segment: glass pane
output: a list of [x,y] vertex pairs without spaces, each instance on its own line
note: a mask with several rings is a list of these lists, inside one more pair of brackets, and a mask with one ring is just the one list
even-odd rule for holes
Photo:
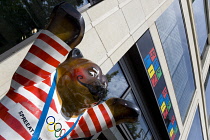
[[198,41],[200,51],[201,55],[203,51],[206,44],[207,38],[207,25],[205,12],[204,9],[205,11],[204,4],[204,0],[195,0],[192,5],[193,5],[193,10],[195,22],[196,29]]
[[210,67],[209,67],[206,77],[204,84],[204,87],[206,90],[210,76]]
[[134,96],[132,91],[129,91],[129,92],[125,99],[128,101],[133,102],[131,103],[137,104],[137,103]]
[[162,44],[166,58],[173,84],[176,96],[178,103],[181,116],[183,121],[184,121],[191,101],[194,93],[195,89],[194,77],[192,69],[191,58],[189,52],[189,48],[184,25],[180,7],[179,2],[178,0],[175,0],[164,13],[160,16],[156,22],[156,24],[158,31]]
[[193,122],[191,127],[190,132],[188,136],[188,139],[186,140],[203,140],[203,136],[202,132],[201,123],[200,119],[199,110],[197,109]]
[[144,140],[154,140],[152,136],[151,132],[148,132]]
[[207,122],[210,122],[210,68],[208,74],[205,84],[206,82],[206,89],[205,87],[206,97],[206,104],[208,119],[209,121]]
[[119,65],[120,64],[115,64],[115,65],[106,75],[109,83],[108,84],[108,93],[106,99],[108,99],[112,97],[121,97],[122,95],[126,90],[129,86],[127,81],[126,80],[126,79]]
[[[144,118],[142,114],[141,114],[139,118],[138,117],[138,122],[134,123],[125,123],[125,124],[127,127],[134,140],[153,140],[152,136],[148,127]],[[130,101],[136,104],[136,102],[132,92],[130,92],[125,99]]]
[[42,29],[44,29],[47,23],[48,23],[49,17],[54,6],[60,3],[61,2],[65,1],[71,4],[76,8],[87,7],[91,5],[99,2],[99,0],[92,0],[91,3],[87,0],[2,0],[4,1],[0,1],[0,54],[11,48],[30,36]]

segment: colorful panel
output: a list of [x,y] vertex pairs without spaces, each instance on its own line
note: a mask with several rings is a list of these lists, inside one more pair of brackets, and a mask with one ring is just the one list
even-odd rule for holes
[[[173,140],[178,139],[179,135],[179,132],[178,127],[176,121],[176,117],[175,119],[174,113],[171,102],[168,92],[168,90],[166,86],[165,81],[160,64],[156,52],[155,48],[154,47],[147,51],[148,54],[145,54],[141,55],[146,57],[144,59],[143,57],[145,67],[147,71],[150,81],[155,93],[161,113],[165,122],[168,132],[168,134],[171,140]],[[145,53],[145,49],[143,52]],[[161,94],[160,92],[161,90]],[[170,119],[170,123],[169,121]]]

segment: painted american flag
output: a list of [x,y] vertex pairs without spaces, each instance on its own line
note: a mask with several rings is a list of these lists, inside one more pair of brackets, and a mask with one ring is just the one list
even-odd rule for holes
[[[10,89],[4,98],[0,102],[0,120],[0,140],[20,140],[24,139],[27,140],[31,139],[35,129],[39,120],[53,80],[55,74],[56,68],[60,63],[64,61],[71,49],[69,46],[53,34],[47,30],[43,30],[39,35],[32,46],[24,59],[16,71],[13,77]],[[105,102],[87,110],[83,114],[80,118],[77,125],[74,129],[64,140],[71,138],[89,137],[103,130],[111,127],[115,125],[115,121],[109,108]],[[77,118],[64,118],[61,112],[61,108],[56,94],[53,94],[53,98],[50,104],[50,107],[44,122],[40,135],[38,139],[46,140],[50,140],[57,139],[63,136],[65,132],[69,130],[75,122]]]

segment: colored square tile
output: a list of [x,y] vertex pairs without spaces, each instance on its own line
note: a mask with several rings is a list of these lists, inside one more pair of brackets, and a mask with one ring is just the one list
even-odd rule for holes
[[174,126],[170,123],[167,129],[168,130],[168,134],[170,132],[173,127]]
[[144,62],[146,69],[148,69],[152,63],[152,61],[149,54],[144,58]]
[[176,135],[174,133],[173,136],[172,135],[171,140],[174,140]]
[[176,121],[174,114],[171,119],[172,126],[173,124],[174,126],[175,119]]
[[170,94],[166,94],[164,98],[166,99],[164,100],[170,100],[169,95]]
[[163,113],[163,118],[166,119],[168,114],[168,110],[166,108],[165,111]]
[[163,102],[160,108],[161,108],[162,114],[164,112],[167,106],[166,106],[165,102]]
[[168,93],[168,91],[166,87],[165,87],[162,92],[163,97],[165,98]]
[[153,64],[155,71],[159,68],[160,64],[159,66],[159,62],[157,58],[153,61]]
[[157,77],[159,80],[162,75],[162,71],[160,67],[159,67],[156,72]]
[[164,100],[163,96],[161,94],[158,99],[158,103],[160,107],[161,106]]
[[176,134],[178,131],[178,127],[177,124],[175,128],[174,126],[174,133]]
[[150,78],[151,79],[155,73],[155,71],[153,65],[150,65],[150,66],[147,71],[148,71],[149,76]]
[[167,94],[164,99],[167,105],[168,102],[170,102],[170,99],[168,94]]
[[152,48],[149,53],[150,55],[151,60],[154,61],[155,58],[157,57],[156,52],[154,48]]
[[171,107],[171,103],[168,93],[164,99],[165,102],[167,106],[167,108],[169,111]]
[[173,126],[174,128],[177,127],[177,121],[175,119]]
[[154,74],[154,75],[150,80],[151,82],[153,87],[155,87],[158,82],[158,80],[156,74]]
[[172,106],[170,101],[165,105],[167,105],[167,109],[170,110]]
[[169,133],[170,137],[172,137],[174,133],[174,129],[172,128]]

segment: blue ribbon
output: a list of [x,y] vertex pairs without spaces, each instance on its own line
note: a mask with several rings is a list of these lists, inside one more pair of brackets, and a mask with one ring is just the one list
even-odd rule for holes
[[51,102],[53,97],[54,91],[56,86],[57,72],[56,72],[54,77],[53,82],[48,95],[46,101],[42,112],[39,120],[34,132],[31,140],[38,140],[39,136],[41,132],[41,130],[43,126],[48,112],[50,105]]

